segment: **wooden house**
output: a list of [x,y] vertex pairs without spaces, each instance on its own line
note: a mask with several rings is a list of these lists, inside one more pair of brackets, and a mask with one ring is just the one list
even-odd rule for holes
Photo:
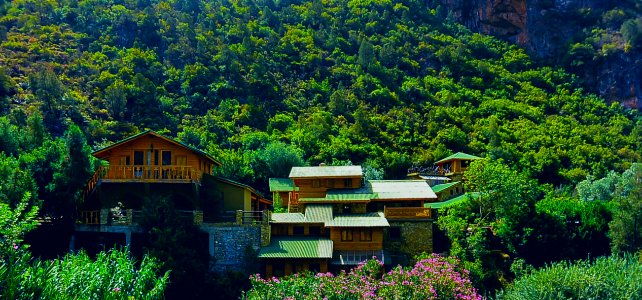
[[[265,264],[265,271],[268,276],[288,275],[301,270],[325,271],[353,266],[374,256],[385,262],[389,262],[384,248],[387,228],[391,226],[390,222],[431,221],[430,209],[424,208],[424,203],[435,201],[437,197],[424,180],[378,180],[364,181],[361,166],[319,166],[317,167],[294,167],[290,173],[290,182],[286,179],[275,179],[270,181],[271,191],[283,199],[287,198],[288,213],[274,213],[271,217],[271,240],[269,245],[260,250],[259,257]],[[425,252],[431,249],[422,248]]]
[[92,233],[107,235],[124,235],[125,244],[130,245],[132,233],[141,233],[140,221],[145,210],[166,200],[171,201],[179,216],[188,222],[199,225],[210,222],[234,222],[238,211],[255,212],[267,209],[271,204],[263,195],[250,186],[225,178],[212,175],[213,168],[222,164],[205,152],[149,130],[120,141],[94,152],[93,156],[105,162],[95,173],[87,186],[84,200],[78,213],[75,229],[77,234]]
[[480,157],[460,152],[456,153],[438,161],[434,163],[437,167],[439,174],[447,176],[453,180],[457,181],[461,180],[463,174],[468,168],[471,162],[474,160],[480,159]]

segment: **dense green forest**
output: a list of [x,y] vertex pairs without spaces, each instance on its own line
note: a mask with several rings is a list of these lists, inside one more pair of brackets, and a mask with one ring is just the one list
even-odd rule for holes
[[[633,178],[640,172],[642,121],[638,113],[585,92],[579,81],[564,70],[535,64],[522,49],[480,34],[474,34],[448,17],[449,13],[434,1],[313,0],[309,1],[142,0],[98,1],[14,0],[0,3],[0,200],[13,207],[24,201],[41,207],[40,214],[55,219],[70,230],[74,208],[82,198],[81,191],[97,164],[89,154],[94,149],[149,128],[204,150],[224,163],[216,172],[265,191],[269,177],[287,176],[289,164],[362,164],[370,174],[387,178],[404,178],[409,167],[430,167],[435,161],[459,150],[487,158],[469,175],[470,188],[481,191],[482,197],[445,210],[439,225],[452,241],[451,251],[471,273],[472,284],[490,294],[520,274],[519,264],[540,266],[551,261],[640,250],[640,243],[627,245],[628,238],[640,235],[635,222],[641,215]],[[495,239],[482,230],[463,234],[469,228],[494,228]],[[568,245],[564,252],[554,254],[550,245]],[[511,256],[510,263],[497,258],[498,251]]]

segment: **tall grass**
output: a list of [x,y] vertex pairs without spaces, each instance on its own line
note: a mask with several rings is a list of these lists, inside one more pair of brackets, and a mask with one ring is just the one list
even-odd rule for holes
[[594,261],[584,260],[574,262],[564,262],[556,263],[535,271],[520,278],[505,290],[498,293],[496,299],[535,299],[539,300],[554,299],[642,299],[642,258],[629,255],[622,257],[615,256],[598,258]]

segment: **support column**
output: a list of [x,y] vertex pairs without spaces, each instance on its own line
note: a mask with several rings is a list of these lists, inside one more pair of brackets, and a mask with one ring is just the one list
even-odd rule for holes
[[127,231],[126,233],[125,231],[126,245],[126,246],[130,247],[131,245],[131,231]]
[[71,237],[69,244],[69,250],[73,252],[74,250],[75,252],[75,234],[72,234]]

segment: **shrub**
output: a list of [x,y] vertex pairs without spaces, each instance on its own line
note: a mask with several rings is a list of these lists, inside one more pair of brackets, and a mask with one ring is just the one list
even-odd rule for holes
[[609,257],[601,257],[592,262],[584,259],[573,263],[565,262],[556,263],[521,277],[505,290],[498,293],[497,299],[536,299],[540,300],[553,299],[642,299],[642,264],[639,259],[631,256],[622,257],[613,256]]
[[364,262],[347,272],[343,271],[336,275],[329,273],[323,273],[313,274],[309,272],[278,278],[262,279],[258,274],[250,277],[252,288],[244,294],[246,299],[410,299],[481,299],[468,278],[468,272],[459,268],[456,260],[433,254],[424,259],[420,259],[412,268],[405,268],[398,266],[388,272],[384,272],[383,263],[375,259]]

